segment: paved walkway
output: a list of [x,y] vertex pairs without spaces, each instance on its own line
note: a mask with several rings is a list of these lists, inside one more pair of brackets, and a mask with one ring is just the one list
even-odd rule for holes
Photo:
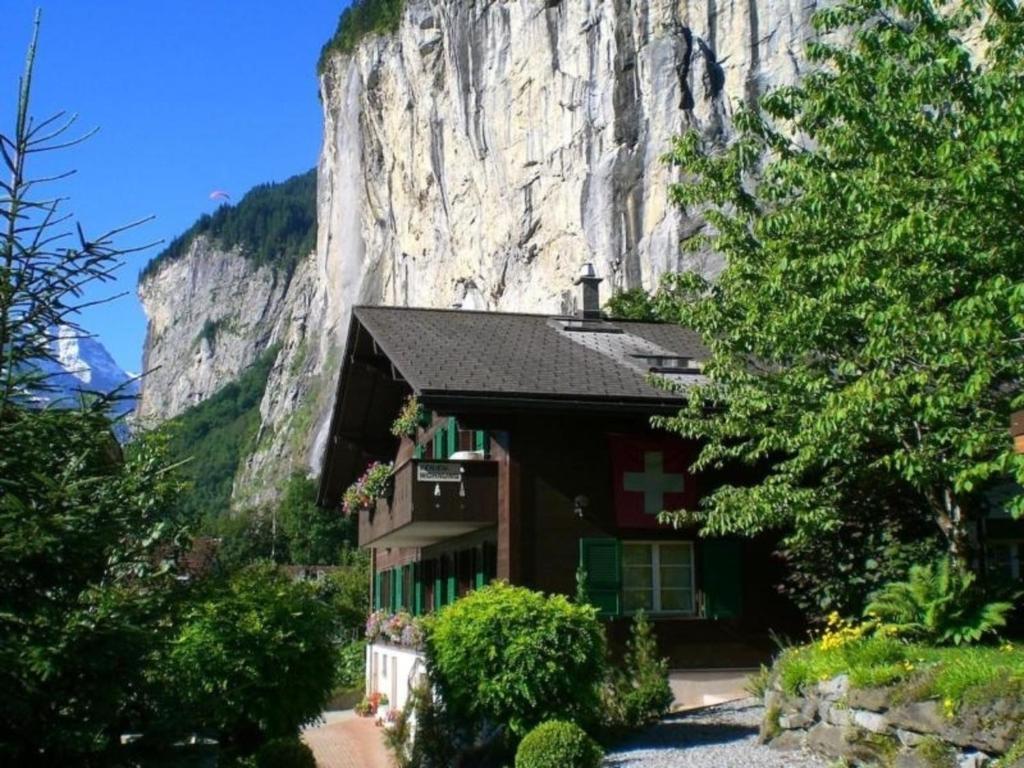
[[316,758],[318,768],[393,768],[393,762],[383,742],[380,728],[375,725],[373,719],[358,717],[350,709],[342,712],[329,712],[324,714],[324,722],[307,728],[303,731],[302,738],[311,748]]

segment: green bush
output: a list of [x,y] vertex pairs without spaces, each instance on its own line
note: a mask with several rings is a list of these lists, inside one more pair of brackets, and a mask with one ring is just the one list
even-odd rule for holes
[[578,726],[570,722],[551,720],[543,723],[532,730],[524,737],[518,748],[515,759],[515,768],[597,768],[601,763],[603,752],[599,745]]
[[271,740],[262,746],[257,752],[254,760],[256,768],[316,768],[316,761],[311,749],[305,744],[296,738],[282,738]]
[[312,585],[291,580],[270,564],[247,567],[223,582],[213,584],[207,596],[189,607],[162,667],[162,681],[178,704],[178,709],[194,719],[197,727],[214,733],[223,746],[246,755],[267,738],[296,736],[300,727],[317,717],[331,694],[335,677],[336,651],[332,643],[335,625],[329,607],[315,597]]
[[1007,616],[1014,609],[1011,601],[986,602],[975,582],[975,575],[953,563],[950,558],[945,557],[933,564],[912,566],[907,581],[889,583],[874,595],[865,610],[865,615],[878,621],[880,634],[939,644],[957,644],[977,642],[986,634],[994,633],[1006,624]]
[[513,737],[522,737],[533,725],[560,716],[579,722],[592,722],[597,712],[598,688],[604,672],[604,634],[593,607],[571,604],[567,599],[497,582],[471,593],[443,610],[427,626],[426,652],[430,676],[445,703],[449,716],[466,725],[478,726],[486,722],[506,725]]
[[625,673],[627,677],[627,684],[622,697],[627,726],[637,727],[656,721],[669,710],[674,697],[669,684],[667,660],[659,656],[652,628],[643,611],[639,611],[634,618],[631,630],[631,638],[627,648]]

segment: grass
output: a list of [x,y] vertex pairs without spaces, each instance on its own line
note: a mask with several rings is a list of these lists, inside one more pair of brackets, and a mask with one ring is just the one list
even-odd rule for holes
[[795,694],[801,686],[830,679],[840,674],[849,674],[851,687],[860,688],[899,685],[901,697],[910,700],[941,700],[948,715],[952,714],[963,705],[981,703],[1003,696],[1024,697],[1024,649],[1007,644],[1000,647],[985,646],[933,647],[906,643],[890,638],[867,636],[825,649],[818,643],[787,649],[780,658],[776,667],[782,687],[787,693]]

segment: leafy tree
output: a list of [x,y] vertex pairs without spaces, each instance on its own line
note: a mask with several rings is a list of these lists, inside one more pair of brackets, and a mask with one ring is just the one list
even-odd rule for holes
[[310,584],[291,580],[269,563],[245,567],[222,582],[211,585],[206,595],[189,606],[168,652],[159,658],[157,678],[170,694],[165,713],[185,720],[184,725],[214,734],[221,744],[242,755],[251,753],[269,738],[296,736],[300,727],[318,717],[333,688],[335,656],[332,640],[334,624],[329,608],[317,598]]
[[777,553],[786,563],[785,575],[778,587],[813,623],[822,624],[833,611],[845,617],[858,616],[862,613],[870,594],[890,582],[905,580],[912,565],[934,560],[944,552],[945,543],[939,530],[930,520],[926,505],[910,503],[911,493],[894,491],[884,494],[876,487],[859,489],[843,502],[831,533],[812,538],[799,537],[783,544]]
[[77,410],[36,408],[31,391],[47,387],[37,372],[37,361],[50,357],[55,326],[65,325],[85,334],[75,321],[85,286],[109,279],[125,252],[111,244],[116,231],[90,241],[78,226],[75,244],[68,246],[67,217],[60,211],[60,197],[36,195],[44,180],[30,176],[30,163],[40,152],[56,150],[78,141],[66,135],[75,122],[62,114],[37,122],[28,115],[39,21],[38,17],[20,88],[13,133],[0,135],[0,158],[11,175],[0,186],[0,560],[0,763],[7,765],[88,765],[109,763],[145,695],[144,659],[162,642],[182,591],[174,577],[176,556],[186,541],[187,519],[167,513],[179,485],[167,468],[164,436],[143,435],[124,451],[114,438],[107,414],[110,399],[98,396]]
[[102,411],[22,410],[9,408],[0,417],[0,621],[0,676],[5,694],[0,699],[0,762],[12,765],[105,763],[145,698],[145,658],[162,643],[184,591],[174,578],[176,555],[187,542],[185,520],[167,515],[179,486],[166,471],[166,457],[158,435],[140,437],[123,456]]
[[[775,526],[789,526],[803,542],[836,527],[845,502],[876,476],[907,488],[913,504],[924,504],[961,563],[969,557],[971,524],[979,515],[978,492],[1008,475],[1024,481],[1024,456],[1014,455],[1006,427],[1011,411],[1024,405],[1024,239],[1020,222],[1024,173],[1024,100],[1022,10],[1016,3],[937,5],[926,0],[851,0],[814,15],[821,39],[807,48],[813,68],[798,86],[776,89],[764,98],[761,111],[739,108],[736,139],[726,147],[707,146],[695,132],[677,139],[670,157],[685,177],[671,192],[677,204],[703,211],[710,228],[690,246],[713,248],[726,257],[726,268],[713,284],[691,274],[671,277],[657,302],[659,314],[701,331],[710,349],[706,381],[688,389],[689,403],[678,416],[658,423],[704,443],[696,466],[713,469],[741,461],[764,469],[761,481],[717,487],[697,509],[676,518],[696,518],[707,533],[751,533]],[[963,41],[975,30],[982,36],[981,53],[973,54]],[[1019,516],[1024,500],[1019,495],[1010,505]]]
[[356,640],[361,643],[364,637],[366,619],[370,609],[369,598],[370,568],[369,554],[364,550],[353,550],[348,553],[341,564],[346,566],[329,574],[317,584],[317,596],[329,605],[336,624],[336,636]]
[[613,294],[605,305],[605,311],[613,319],[641,320],[654,321],[659,320],[658,308],[647,292],[640,288],[635,288]]
[[[287,541],[290,561],[297,564],[339,564],[347,550],[356,546],[356,532],[352,518],[342,515],[336,510],[323,509],[316,504],[316,482],[302,473],[294,473],[288,480],[278,507],[278,519]],[[366,581],[361,588],[366,591]]]
[[949,558],[944,557],[933,564],[912,566],[906,581],[889,583],[873,595],[865,610],[865,616],[880,621],[879,632],[884,635],[942,644],[957,644],[975,642],[1005,626],[1014,603],[1008,601],[985,602],[975,586],[975,574],[956,568]]

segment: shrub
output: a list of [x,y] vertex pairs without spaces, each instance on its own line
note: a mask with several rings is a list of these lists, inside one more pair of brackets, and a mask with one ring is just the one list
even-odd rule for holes
[[604,671],[604,634],[593,607],[571,604],[567,599],[497,582],[471,593],[439,613],[428,626],[426,648],[429,673],[452,718],[475,727],[487,722],[506,725],[513,736],[520,737],[536,724],[558,716],[585,723],[596,713],[598,686]]
[[667,660],[659,656],[651,625],[643,611],[635,613],[631,630],[631,638],[627,647],[625,671],[627,684],[622,697],[627,725],[631,727],[642,726],[658,719],[667,712],[674,698],[668,679]]
[[1014,608],[1011,601],[985,602],[975,583],[975,575],[953,563],[950,558],[945,557],[933,564],[912,566],[907,581],[891,582],[874,594],[865,611],[865,615],[879,622],[878,632],[882,634],[940,644],[956,644],[976,642],[1006,624],[1007,616]]
[[282,738],[272,740],[263,745],[257,752],[255,756],[255,768],[316,768],[316,761],[311,749],[305,744],[296,738]]
[[427,680],[422,680],[412,693],[412,699],[415,716],[415,736],[412,746],[411,756],[412,764],[418,768],[447,768],[454,764],[460,740],[459,735],[447,715],[444,702],[434,695]]
[[223,582],[213,585],[206,597],[189,607],[161,671],[163,682],[178,700],[179,710],[187,712],[205,729],[213,730],[221,743],[244,755],[268,737],[293,737],[301,726],[319,716],[333,689],[337,653],[332,643],[334,624],[329,608],[314,596],[312,585],[293,581],[269,564],[245,568]]
[[515,768],[598,768],[604,753],[599,745],[574,723],[562,721],[553,720],[542,723],[527,734],[520,744],[515,757]]

